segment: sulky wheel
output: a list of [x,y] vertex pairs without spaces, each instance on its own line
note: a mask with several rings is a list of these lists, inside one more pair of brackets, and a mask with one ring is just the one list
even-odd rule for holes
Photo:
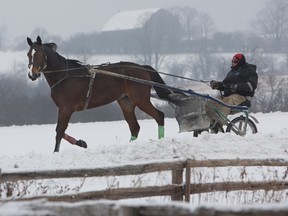
[[[245,117],[244,116],[241,116],[237,117],[231,121],[233,123],[230,123],[227,127],[226,132],[234,131],[236,134],[243,135],[250,134],[254,134],[258,132],[257,128],[254,122],[250,119],[248,119],[247,127],[246,132],[247,133],[244,133],[245,119]],[[233,124],[235,125],[237,129],[236,130],[233,126]],[[238,128],[238,132],[237,130]]]

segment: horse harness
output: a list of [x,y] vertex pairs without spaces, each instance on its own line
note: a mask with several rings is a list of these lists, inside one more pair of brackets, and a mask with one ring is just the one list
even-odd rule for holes
[[[43,74],[46,74],[58,72],[66,72],[65,76],[58,81],[49,88],[52,89],[65,80],[65,79],[70,78],[90,78],[89,84],[86,96],[84,102],[83,110],[86,110],[89,104],[90,98],[91,100],[92,90],[94,83],[96,75],[96,70],[91,70],[91,68],[89,65],[85,65],[87,66],[83,66],[88,69],[87,70],[89,74],[83,75],[69,75],[69,73],[66,73],[70,70],[74,70],[78,68],[68,69],[59,70],[51,71],[42,71]],[[83,69],[82,67],[81,69]]]
[[86,110],[89,104],[92,94],[92,90],[94,83],[96,75],[96,70],[91,70],[91,67],[88,65],[84,66],[86,67],[89,74],[87,75],[70,75],[70,77],[68,73],[67,72],[65,76],[51,87],[51,89],[63,81],[67,78],[90,78],[89,84],[86,96],[84,102],[83,110]]
[[[86,65],[86,67],[90,75],[88,76],[90,76],[90,80],[88,89],[85,100],[83,110],[86,110],[89,104],[90,98],[91,100],[92,90],[94,83],[96,75],[96,73],[103,71],[96,68],[100,67],[98,66],[94,66]],[[105,65],[103,64],[99,65],[101,66]]]
[[91,98],[92,92],[92,88],[94,84],[96,73],[96,72],[97,71],[93,70],[88,69],[89,72],[91,76],[88,89],[85,100],[83,110],[86,110],[89,104],[89,102]]

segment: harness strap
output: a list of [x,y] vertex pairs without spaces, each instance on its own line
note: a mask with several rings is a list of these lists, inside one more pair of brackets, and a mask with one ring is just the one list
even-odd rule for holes
[[64,77],[58,81],[50,87],[52,89],[60,83],[65,80],[68,76],[67,72]]
[[84,106],[83,110],[86,110],[89,104],[90,98],[91,100],[92,91],[91,91],[95,80],[96,72],[96,71],[89,70],[89,71],[91,74],[91,76],[89,86],[88,91],[86,95]]

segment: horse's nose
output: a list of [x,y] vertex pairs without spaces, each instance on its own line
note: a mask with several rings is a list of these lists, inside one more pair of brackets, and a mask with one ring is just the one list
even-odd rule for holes
[[28,73],[28,77],[33,81],[37,80],[36,79],[35,77],[34,79],[34,77],[29,74],[31,73]]
[[37,75],[39,74],[34,74],[33,72],[32,76],[29,72],[28,74],[28,77],[33,81],[35,81],[40,75],[41,74]]

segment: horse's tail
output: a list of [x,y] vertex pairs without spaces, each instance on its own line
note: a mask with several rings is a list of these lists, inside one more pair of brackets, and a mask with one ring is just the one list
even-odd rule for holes
[[150,74],[151,80],[154,82],[161,84],[163,84],[163,87],[155,86],[153,86],[157,94],[160,99],[168,100],[170,99],[169,94],[170,94],[173,92],[167,88],[165,88],[166,85],[164,81],[157,71],[152,67],[147,65],[143,65],[143,66]]

